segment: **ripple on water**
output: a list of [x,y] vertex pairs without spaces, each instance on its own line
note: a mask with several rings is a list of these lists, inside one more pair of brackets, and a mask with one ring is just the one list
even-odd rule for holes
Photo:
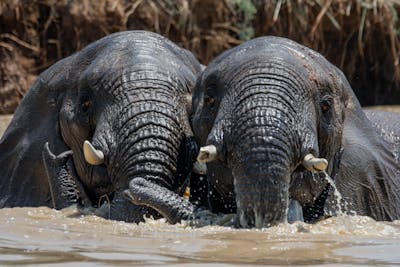
[[[244,264],[257,264],[282,266],[303,264],[310,265],[336,264],[351,265],[394,265],[400,263],[400,255],[394,252],[400,250],[400,221],[390,222],[377,222],[370,218],[359,216],[341,216],[329,218],[312,225],[299,222],[292,224],[285,224],[263,229],[235,229],[231,227],[212,225],[194,227],[186,222],[172,226],[163,220],[146,219],[146,223],[134,224],[112,221],[89,215],[83,216],[74,208],[57,211],[47,208],[39,208],[17,208],[0,210],[0,255],[0,265],[23,264],[35,265],[44,263],[73,264],[80,262],[107,265],[171,265],[197,263],[201,265],[219,263],[227,265]],[[198,225],[203,225],[207,222],[229,223],[233,216],[227,215],[197,221]]]

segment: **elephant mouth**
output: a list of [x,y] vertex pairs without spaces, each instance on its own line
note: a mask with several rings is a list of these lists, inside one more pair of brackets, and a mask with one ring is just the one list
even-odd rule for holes
[[[233,170],[233,173],[236,195],[237,212],[239,223],[242,227],[263,227],[272,225],[286,220],[287,210],[292,211],[289,207],[290,201],[297,201],[293,214],[297,214],[304,204],[311,203],[316,200],[318,196],[313,195],[313,192],[323,192],[326,185],[324,177],[328,166],[328,159],[317,157],[311,148],[307,154],[300,156],[300,160],[293,168],[289,159],[285,161],[274,160],[272,156],[268,164],[264,164],[264,158],[246,154],[237,155],[230,161],[229,168]],[[217,146],[213,145],[209,145],[201,147],[197,158],[198,162],[204,162],[209,163],[217,160],[220,152]],[[254,161],[250,163],[241,161],[245,157],[249,158]],[[232,162],[237,162],[239,157],[241,164],[233,165]],[[290,216],[302,220],[300,215]],[[251,166],[260,166],[256,169]]]
[[106,201],[111,202],[113,198],[115,191],[113,183],[111,178],[109,174],[107,166],[105,162],[105,157],[104,153],[100,150],[95,148],[90,141],[85,140],[83,144],[83,152],[82,154],[85,164],[82,166],[84,171],[82,172],[78,172],[78,177],[79,181],[82,185],[82,192],[80,192],[80,196],[86,196],[89,200],[93,207],[99,206]]
[[83,186],[84,194],[86,194],[93,206],[101,206],[105,201],[111,202],[114,196],[115,192],[115,188],[112,183],[109,175],[108,174],[106,166],[103,163],[102,165],[90,166],[88,171],[89,177],[86,183],[80,178],[81,182]]
[[[300,165],[291,173],[290,193],[290,197],[299,201],[303,205],[311,204],[323,189],[327,182],[324,178],[322,173],[308,171],[304,166]],[[319,190],[318,191],[317,187],[322,189]]]

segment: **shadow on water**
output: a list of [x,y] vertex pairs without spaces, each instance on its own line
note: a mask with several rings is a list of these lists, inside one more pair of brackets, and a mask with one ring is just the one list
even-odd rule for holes
[[17,208],[0,210],[0,265],[33,265],[91,266],[95,265],[116,266],[168,266],[185,265],[218,266],[251,265],[286,266],[290,265],[375,266],[392,266],[400,263],[400,222],[377,222],[367,217],[355,216],[341,216],[325,220],[313,225],[298,222],[293,224],[282,224],[272,228],[257,230],[234,229],[229,227],[215,226],[193,227],[184,224],[170,225],[163,220],[151,220],[139,225],[107,220],[94,216],[77,216],[78,211],[72,208],[59,211],[41,207],[39,208]]

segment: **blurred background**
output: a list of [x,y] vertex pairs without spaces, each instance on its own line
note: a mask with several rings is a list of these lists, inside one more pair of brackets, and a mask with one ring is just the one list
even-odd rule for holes
[[202,63],[206,64],[222,51],[257,36],[272,35],[288,37],[321,53],[344,72],[357,95],[362,105],[400,104],[400,25],[398,15],[400,11],[400,0],[219,0],[32,0],[0,0],[0,114],[12,113],[21,99],[41,72],[60,59],[69,55],[101,37],[117,31],[132,30],[147,30],[160,33],[185,48],[193,52]]

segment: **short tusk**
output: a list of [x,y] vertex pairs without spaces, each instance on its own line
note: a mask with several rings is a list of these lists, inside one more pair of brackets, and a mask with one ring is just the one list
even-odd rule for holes
[[210,162],[216,159],[217,157],[217,148],[213,145],[207,145],[209,146],[201,147],[197,158],[197,160],[201,163],[205,163]]
[[308,170],[314,172],[318,172],[325,171],[328,165],[328,161],[326,159],[322,158],[317,158],[312,155],[312,154],[308,154],[304,157],[303,162],[303,166]]
[[104,155],[102,151],[100,150],[95,149],[91,143],[89,141],[85,140],[83,146],[83,150],[85,159],[89,164],[94,165],[99,165],[103,163],[104,161]]

